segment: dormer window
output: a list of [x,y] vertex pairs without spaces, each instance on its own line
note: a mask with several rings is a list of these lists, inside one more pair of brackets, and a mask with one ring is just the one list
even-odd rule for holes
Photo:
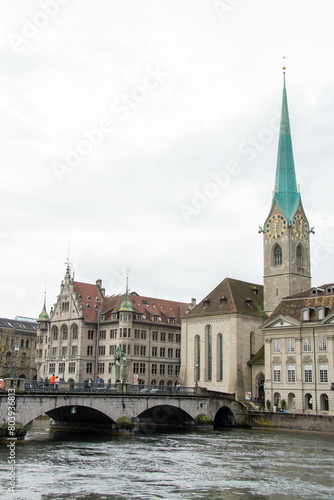
[[318,306],[316,310],[316,319],[319,320],[323,320],[327,314],[329,308],[325,306]]
[[86,308],[90,308],[90,304],[88,302],[86,305]]
[[82,295],[80,293],[78,296],[78,299],[82,299]]
[[90,302],[91,298],[88,294],[87,299],[88,300],[89,300]]
[[248,306],[252,308],[253,306],[253,302],[251,298],[246,298],[245,301],[246,302]]
[[96,298],[96,302],[100,302],[99,298],[97,296]]
[[204,308],[208,306],[210,304],[210,300],[208,299],[204,299],[203,302],[203,306]]
[[95,303],[94,309],[98,310],[98,307]]
[[225,296],[224,296],[219,299],[220,301],[220,305],[225,305],[227,300]]
[[304,321],[310,321],[312,313],[314,309],[315,308],[306,307],[302,309],[301,314],[301,320]]
[[259,290],[256,286],[252,286],[250,287],[255,296],[258,296],[259,294]]

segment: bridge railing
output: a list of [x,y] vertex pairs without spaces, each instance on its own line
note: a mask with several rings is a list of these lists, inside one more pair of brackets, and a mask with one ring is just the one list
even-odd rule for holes
[[20,389],[29,392],[35,392],[66,393],[70,392],[81,393],[106,393],[123,394],[126,392],[136,395],[144,395],[148,396],[161,395],[195,395],[198,388],[192,387],[170,386],[159,386],[132,384],[134,385],[119,383],[94,383],[86,381],[82,383],[74,382],[61,382],[58,384],[52,384],[48,381],[30,381],[24,380],[24,387]]
[[91,383],[85,382],[81,383],[75,382],[61,382],[58,384],[51,384],[47,381],[25,381],[24,386],[24,390],[28,392],[96,392],[100,392],[117,393],[118,391],[117,384],[103,383]]
[[161,394],[168,395],[173,395],[171,394],[180,395],[194,395],[195,391],[194,387],[169,386],[164,386],[140,385],[131,385],[131,394],[157,395]]

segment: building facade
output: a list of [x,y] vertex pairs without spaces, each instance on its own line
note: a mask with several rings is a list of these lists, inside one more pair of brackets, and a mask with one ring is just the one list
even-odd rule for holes
[[334,384],[334,285],[325,285],[319,288],[313,288],[305,292],[283,299],[263,328],[265,338],[266,400],[270,401],[272,406],[280,407],[284,399],[288,411],[334,414],[334,392],[331,388],[331,380]]
[[258,380],[263,380],[264,366],[254,368],[247,363],[260,349],[263,345],[263,335],[261,328],[266,317],[263,311],[263,286],[238,280],[226,278],[192,310],[182,318],[182,353],[181,384],[189,386],[198,385],[222,392],[235,393],[238,400],[244,400],[247,393],[257,397],[261,396]]
[[[180,317],[188,310],[189,304],[141,296],[134,292],[129,294],[128,286],[124,295],[106,297],[101,280],[97,280],[96,285],[76,282],[71,277],[68,265],[57,301],[48,318],[42,312],[38,322],[39,326],[37,338],[37,354],[36,361],[40,377],[45,378],[55,374],[66,381],[82,382],[87,379],[108,383],[113,383],[120,377],[128,382],[158,386],[176,385],[179,380],[181,349],[181,332]],[[121,359],[116,358],[121,351]]]
[[0,378],[18,377],[30,380],[36,379],[37,373],[35,362],[35,353],[37,330],[37,322],[33,319],[16,317],[14,320],[5,318],[0,318]]

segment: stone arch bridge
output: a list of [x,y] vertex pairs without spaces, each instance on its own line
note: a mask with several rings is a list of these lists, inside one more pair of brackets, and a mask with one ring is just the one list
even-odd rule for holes
[[[201,413],[213,420],[215,428],[231,426],[249,426],[247,407],[235,400],[234,394],[229,394],[202,390],[203,395],[190,395],[164,394],[158,395],[136,394],[80,393],[15,393],[15,422],[26,426],[33,420],[44,413],[54,420],[54,427],[61,429],[84,430],[112,432],[118,419],[124,416],[128,417],[137,427],[146,427],[151,428],[152,432],[158,427],[182,427],[193,426],[196,417]],[[3,393],[0,397],[0,427],[7,422],[8,410],[8,395]]]

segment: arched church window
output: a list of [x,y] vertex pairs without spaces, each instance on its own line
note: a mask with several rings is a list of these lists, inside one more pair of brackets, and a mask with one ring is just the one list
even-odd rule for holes
[[297,267],[302,267],[302,249],[300,243],[297,247],[296,253]]
[[194,361],[195,361],[194,371],[195,375],[196,383],[200,380],[200,336],[198,335],[196,335],[194,341],[194,347],[195,357]]
[[274,248],[274,266],[277,267],[282,265],[282,250],[281,248],[277,243]]
[[207,325],[205,328],[206,332],[205,333],[206,340],[207,362],[206,370],[207,380],[210,381],[212,380],[212,329],[211,325]]

